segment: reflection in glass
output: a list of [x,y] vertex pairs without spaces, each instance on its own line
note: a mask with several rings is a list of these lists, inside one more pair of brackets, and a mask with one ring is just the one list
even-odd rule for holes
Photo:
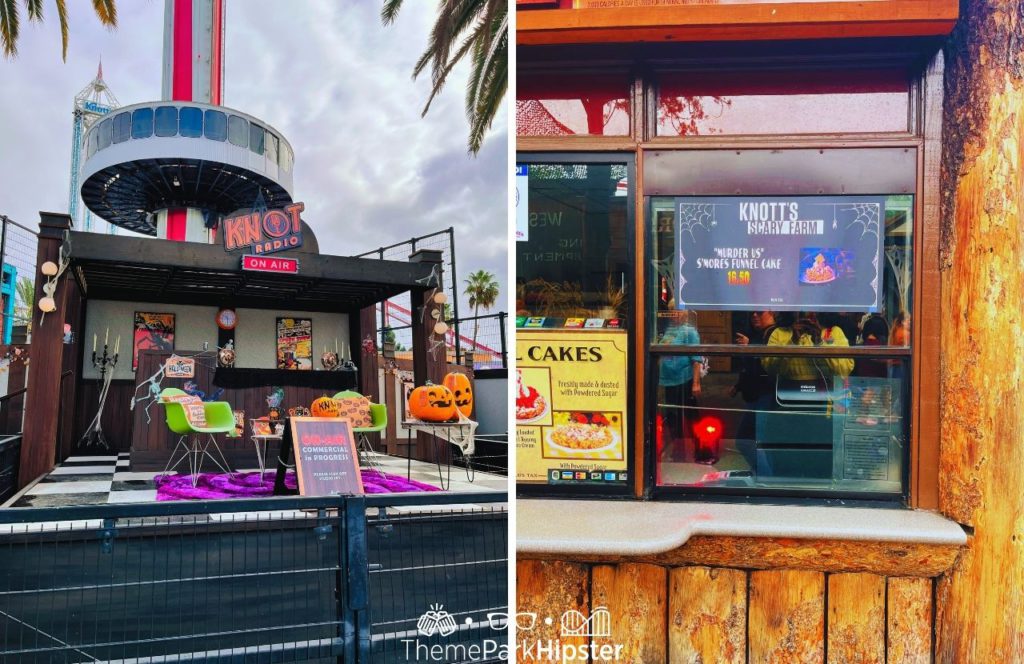
[[168,137],[177,135],[178,125],[178,109],[173,106],[162,106],[156,108],[155,121],[155,134],[160,137]]
[[257,154],[264,154],[264,139],[265,133],[263,127],[251,122],[249,132],[250,136],[249,141],[249,146],[251,151]]
[[899,69],[849,72],[821,71],[738,72],[692,73],[664,73],[659,78],[657,132],[659,136],[866,132],[908,132],[909,87],[907,74]]
[[248,147],[249,131],[248,122],[242,117],[231,115],[228,119],[228,141],[234,145],[241,147]]
[[191,107],[182,107],[179,114],[180,135],[184,137],[192,137],[194,138],[202,136],[203,128],[203,113],[202,109]]
[[112,137],[113,143],[120,143],[129,140],[131,128],[131,112],[118,113],[114,118],[113,127],[113,135]]
[[[786,357],[767,354],[755,356],[726,356],[721,358],[729,367],[726,371],[713,371],[702,378],[699,396],[688,398],[659,384],[655,409],[655,443],[658,485],[707,488],[865,491],[895,494],[902,492],[903,465],[907,450],[908,384],[907,363],[902,359],[879,359],[869,368],[849,357]],[[663,377],[682,356],[659,356],[653,368]],[[702,358],[690,358],[694,365]]]
[[204,135],[207,139],[218,141],[225,141],[227,136],[226,122],[226,115],[221,111],[205,110]]
[[525,136],[602,135],[624,136],[629,134],[630,127],[628,90],[630,81],[623,75],[609,75],[575,74],[569,77],[551,77],[539,75],[521,79],[517,90],[516,111],[517,134]]
[[147,138],[153,135],[153,109],[149,108],[140,108],[132,112],[132,122],[131,135],[133,139]]
[[526,240],[516,242],[517,282],[517,315],[549,318],[552,326],[560,327],[569,318],[624,319],[628,313],[628,277],[632,262],[627,243],[629,219],[627,169],[625,164],[529,164],[528,199],[529,232]]
[[104,149],[110,146],[112,139],[112,130],[113,118],[108,117],[99,123],[97,130],[98,135],[99,133],[98,144],[98,150]]

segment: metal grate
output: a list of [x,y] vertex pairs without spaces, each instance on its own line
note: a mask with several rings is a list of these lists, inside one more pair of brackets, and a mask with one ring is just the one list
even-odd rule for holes
[[[476,613],[505,604],[507,515],[502,507],[481,508],[476,501],[505,501],[506,494],[442,495],[409,494],[363,497],[294,498],[15,509],[0,511],[0,662],[327,661],[388,662],[396,630],[414,627],[427,598]],[[459,634],[457,643],[470,645],[486,638],[481,630]]]

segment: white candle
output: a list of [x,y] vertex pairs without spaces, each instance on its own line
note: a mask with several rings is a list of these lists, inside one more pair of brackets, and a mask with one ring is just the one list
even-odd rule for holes
[[92,350],[93,350],[94,354],[97,348],[97,336],[94,332],[94,341]]
[[108,344],[109,336],[109,326],[106,330],[105,337],[105,346],[109,345]]
[[115,356],[119,351],[120,337],[119,334],[115,342],[115,346],[114,350]]

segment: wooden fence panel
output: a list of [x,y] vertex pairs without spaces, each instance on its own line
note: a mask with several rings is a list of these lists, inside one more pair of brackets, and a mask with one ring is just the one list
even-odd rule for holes
[[574,610],[585,616],[589,616],[590,606],[590,568],[585,564],[557,561],[521,560],[517,562],[517,615],[535,614],[533,629],[525,629],[525,625],[520,624],[517,636],[517,641],[532,644],[537,642],[560,641],[563,646],[585,647],[589,642],[589,637],[561,636],[560,620],[566,612]]
[[888,579],[887,603],[888,607],[888,623],[887,644],[888,664],[928,664],[932,662],[933,638],[933,579],[893,577]]
[[742,664],[746,662],[747,574],[741,570],[701,567],[684,567],[672,569],[669,574],[669,605],[668,650],[670,663],[693,664],[714,662],[724,664]]
[[593,643],[599,646],[607,644],[622,646],[620,661],[641,664],[662,664],[669,661],[667,657],[666,619],[667,595],[667,570],[659,565],[625,563],[614,566],[595,566],[592,571],[592,610],[604,605],[611,614],[611,635],[607,638],[594,638]]
[[884,577],[871,574],[855,573],[831,574],[828,579],[828,629],[827,660],[829,664],[885,664],[885,630],[886,620],[885,609],[886,585]]
[[784,570],[754,571],[750,575],[748,633],[748,663],[753,664],[819,664],[824,663],[825,575],[818,572]]

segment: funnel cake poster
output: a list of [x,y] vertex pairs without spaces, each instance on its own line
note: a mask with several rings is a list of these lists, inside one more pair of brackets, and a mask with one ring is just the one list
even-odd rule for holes
[[884,268],[883,246],[886,197],[879,196],[794,196],[790,197],[679,197],[675,199],[675,278],[678,308],[700,310],[753,310],[878,311]]

